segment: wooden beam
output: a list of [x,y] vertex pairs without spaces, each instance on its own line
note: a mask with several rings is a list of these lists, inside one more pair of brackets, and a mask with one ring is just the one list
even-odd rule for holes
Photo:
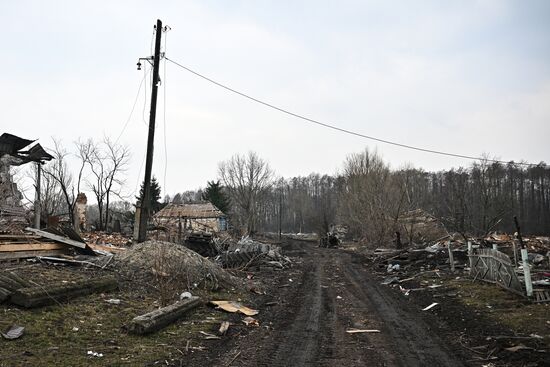
[[8,244],[0,244],[0,252],[6,252],[27,251],[33,251],[56,250],[60,250],[68,248],[65,244],[55,243],[47,242],[49,243],[28,243],[12,244],[14,243]]
[[165,327],[183,317],[185,313],[200,305],[201,301],[199,297],[195,296],[190,298],[179,301],[171,305],[161,308],[140,316],[135,317],[128,326],[128,330],[132,333],[140,335],[151,333]]
[[37,235],[23,234],[0,234],[0,239],[6,239],[19,240],[23,240],[38,239],[41,237]]
[[64,250],[52,250],[38,251],[26,251],[4,252],[0,252],[0,260],[10,260],[15,259],[28,258],[40,256],[57,256],[65,254],[67,252]]
[[75,247],[83,249],[86,248],[86,244],[82,242],[75,241],[68,238],[57,235],[44,231],[36,229],[30,227],[26,227],[25,230],[36,234],[41,236],[42,237],[50,239],[54,241],[66,244]]
[[89,244],[88,246],[93,250],[99,250],[111,253],[118,253],[126,251],[126,248],[120,247],[115,247],[107,246],[96,244]]

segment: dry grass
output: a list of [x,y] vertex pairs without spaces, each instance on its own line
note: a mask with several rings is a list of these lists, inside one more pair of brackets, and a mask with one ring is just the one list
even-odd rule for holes
[[[125,276],[120,278],[120,291],[83,297],[65,303],[32,310],[21,309],[8,304],[0,304],[0,328],[4,329],[15,323],[26,328],[25,333],[20,339],[9,341],[0,338],[0,366],[139,366],[150,365],[159,360],[161,365],[174,360],[185,359],[185,355],[192,353],[203,353],[193,348],[202,347],[208,348],[208,343],[198,331],[214,332],[228,315],[210,308],[202,307],[194,310],[181,320],[158,332],[147,336],[136,336],[126,333],[124,326],[133,318],[160,307],[162,295],[155,284],[152,269],[155,263],[152,257],[146,274],[138,274],[132,279],[132,274],[126,269]],[[39,284],[46,287],[48,283],[95,277],[99,271],[102,275],[108,270],[87,269],[80,267],[38,265],[22,265],[13,271],[27,279],[32,279]],[[246,299],[246,294],[238,294],[221,291],[214,297],[222,299]],[[171,271],[164,265],[173,263],[169,260],[170,251],[160,255],[164,262],[156,264],[159,271]],[[187,288],[187,283],[179,284],[171,283],[178,292]],[[103,357],[95,357],[87,355],[88,351],[102,353]],[[120,299],[120,304],[111,304],[106,301],[111,298]],[[203,289],[201,294],[206,300],[210,299],[209,292]],[[0,264],[0,271],[8,268],[7,264]]]
[[477,309],[482,310],[491,318],[511,328],[519,333],[528,335],[533,333],[545,337],[546,341],[550,343],[550,303],[531,303],[518,296],[495,285],[481,282],[473,282],[468,279],[462,280],[453,280],[449,283],[462,293],[461,301],[466,304]]

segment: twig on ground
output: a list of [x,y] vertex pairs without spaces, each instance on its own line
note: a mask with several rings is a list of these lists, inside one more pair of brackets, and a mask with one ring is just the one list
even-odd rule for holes
[[241,351],[239,351],[231,360],[226,366],[230,366],[237,358],[241,353]]

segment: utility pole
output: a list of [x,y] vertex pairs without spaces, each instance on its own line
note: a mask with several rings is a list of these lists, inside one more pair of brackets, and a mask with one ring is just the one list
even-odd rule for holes
[[[150,186],[153,158],[154,140],[157,97],[159,78],[160,50],[162,31],[162,24],[161,20],[157,20],[156,29],[155,52],[153,58],[153,78],[151,98],[150,114],[147,147],[146,161],[144,183],[144,192],[141,202],[140,221],[139,225],[138,242],[143,242],[146,240],[147,226],[151,210],[151,202],[150,198],[151,190]],[[138,70],[140,66],[140,63],[138,63]]]
[[282,235],[282,183],[279,188],[279,199],[278,222],[278,237],[279,241],[281,241]]

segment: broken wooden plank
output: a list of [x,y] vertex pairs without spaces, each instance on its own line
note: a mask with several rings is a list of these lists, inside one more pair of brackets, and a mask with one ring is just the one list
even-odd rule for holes
[[36,234],[41,236],[42,237],[50,239],[54,241],[66,244],[70,246],[71,246],[83,249],[86,248],[86,243],[82,242],[80,242],[61,236],[44,231],[29,227],[28,226],[25,230]]
[[128,326],[128,331],[132,333],[141,335],[153,332],[163,328],[181,318],[185,313],[201,304],[201,301],[199,297],[193,296],[193,297],[180,301],[168,306],[161,308],[140,316],[135,317]]
[[15,243],[7,244],[0,244],[0,252],[30,251],[54,250],[63,249],[67,247],[63,244],[49,242],[45,243],[23,243],[13,244]]
[[32,308],[57,303],[85,295],[91,294],[97,292],[116,290],[118,286],[116,279],[110,276],[78,281],[71,283],[63,283],[59,284],[31,287],[18,289],[11,295],[10,300],[14,304],[28,308]]
[[40,256],[56,256],[63,255],[67,250],[50,250],[40,251],[36,250],[34,251],[24,251],[4,252],[0,252],[0,260],[9,260],[27,258],[35,257]]
[[221,335],[225,335],[228,329],[229,329],[230,323],[227,321],[223,321],[221,324],[219,329],[218,332]]
[[40,238],[41,237],[37,235],[23,234],[0,234],[0,240],[30,240],[35,239],[35,240]]
[[359,333],[380,333],[380,330],[376,329],[350,329],[346,330],[346,333],[352,334]]
[[239,312],[247,316],[252,316],[256,315],[260,312],[259,311],[247,307],[243,305],[238,302],[230,301],[219,301],[215,300],[217,301],[210,301],[211,304],[218,306],[218,308],[222,309],[225,311],[233,313]]
[[96,251],[98,250],[107,252],[112,253],[118,253],[126,251],[126,248],[121,247],[109,246],[102,245],[96,244],[88,244],[88,245],[92,250]]

